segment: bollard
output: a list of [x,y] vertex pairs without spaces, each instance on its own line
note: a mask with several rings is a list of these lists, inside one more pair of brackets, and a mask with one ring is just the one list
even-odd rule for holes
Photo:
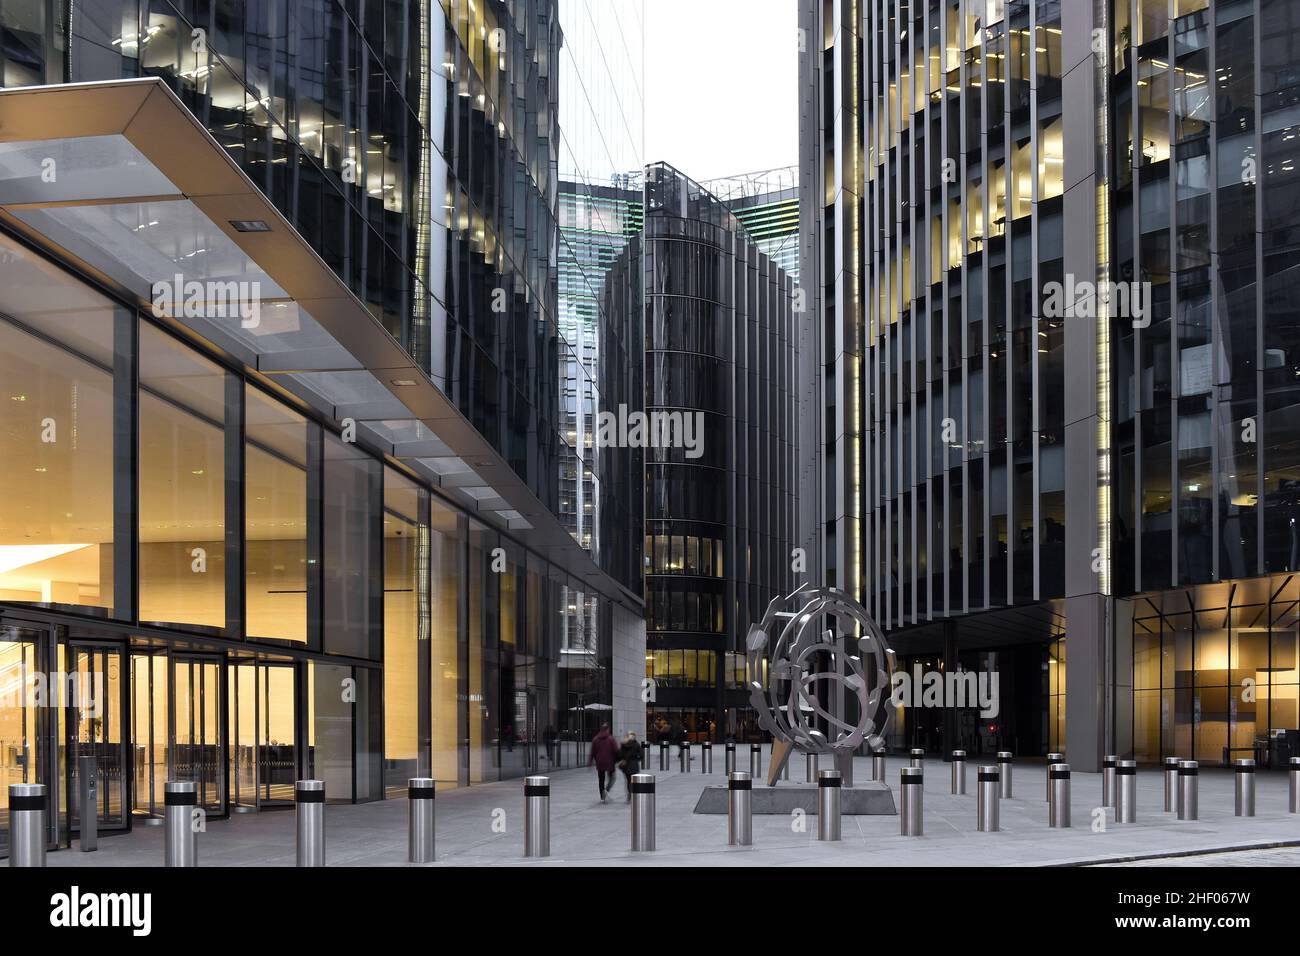
[[951,757],[951,794],[956,795],[965,795],[967,791],[966,782],[966,750],[953,750]]
[[752,846],[752,779],[749,773],[741,771],[734,771],[728,774],[728,846]]
[[529,776],[524,779],[525,807],[525,857],[550,857],[550,848],[549,778],[542,776]]
[[817,780],[818,764],[818,755],[810,752],[806,754],[806,783],[813,783]]
[[631,781],[631,848],[633,852],[653,851],[656,847],[656,816],[655,779],[652,774],[632,774]]
[[977,829],[982,832],[996,832],[1000,830],[1000,809],[999,805],[1001,785],[999,768],[995,766],[982,766],[977,769]]
[[191,781],[166,781],[164,787],[164,867],[197,867],[197,835],[191,824],[191,815],[197,804],[197,784]]
[[1000,777],[1000,799],[1011,799],[1013,794],[1012,779],[1012,768],[1013,756],[1012,752],[1001,751],[997,753],[998,768]]
[[1256,763],[1254,759],[1245,758],[1235,760],[1235,816],[1254,817],[1256,806]]
[[650,753],[651,745],[648,739],[641,742],[642,756],[641,762],[642,766],[648,767],[650,763]]
[[1118,759],[1117,755],[1106,755],[1103,759],[1102,782],[1102,806],[1110,808],[1116,806],[1115,786],[1116,782],[1116,768]]
[[712,774],[712,745],[710,741],[705,741],[702,746],[701,769],[701,773]]
[[1198,820],[1198,777],[1199,765],[1197,761],[1191,760],[1180,760],[1178,772],[1179,780],[1179,794],[1177,807],[1178,819],[1183,820]]
[[1137,764],[1135,760],[1117,760],[1114,796],[1117,823],[1136,823],[1137,786]]
[[1164,776],[1164,812],[1175,812],[1178,808],[1178,804],[1180,792],[1178,779],[1179,775],[1179,758],[1166,756],[1163,760]]
[[296,849],[296,863],[298,867],[325,867],[325,832],[324,828],[325,782],[321,780],[299,780],[295,782]]
[[408,782],[408,863],[428,863],[435,861],[435,780],[431,778],[410,778]]
[[668,752],[668,743],[661,740],[659,752],[659,770],[662,772],[667,772],[669,759]]
[[753,780],[757,780],[761,778],[762,764],[762,749],[761,744],[751,744],[750,749],[750,775]]
[[691,765],[690,747],[688,742],[684,742],[679,745],[679,772],[684,773],[689,773]]
[[900,831],[903,836],[923,836],[923,767],[906,767],[900,769]]
[[1063,763],[1065,759],[1064,754],[1052,752],[1047,754],[1046,761],[1048,770],[1048,774],[1046,778],[1045,795],[1046,800],[1050,805],[1052,789],[1050,773],[1051,766],[1055,763]]
[[1300,757],[1291,757],[1289,761],[1289,776],[1290,780],[1289,797],[1289,813],[1300,813]]
[[10,867],[36,868],[46,866],[45,816],[46,812],[46,786],[42,784],[10,784],[9,789]]
[[873,782],[885,782],[886,778],[886,754],[884,750],[872,752],[872,776],[871,778]]
[[1064,763],[1054,763],[1049,768],[1048,776],[1050,789],[1049,812],[1049,826],[1053,828],[1069,828],[1071,824],[1070,766]]
[[841,804],[842,776],[838,770],[823,770],[818,773],[818,826],[817,835],[819,841],[841,841]]
[[925,751],[919,748],[913,748],[910,752],[910,766],[913,768],[923,768],[923,764]]
[[736,771],[736,752],[734,743],[729,742],[725,744],[724,773],[729,776]]
[[97,785],[98,780],[97,757],[81,754],[78,759],[79,848],[81,852],[97,851],[98,819],[99,803]]

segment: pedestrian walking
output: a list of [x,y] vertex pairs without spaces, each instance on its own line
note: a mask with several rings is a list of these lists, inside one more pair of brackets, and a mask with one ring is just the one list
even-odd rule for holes
[[607,790],[612,789],[615,768],[619,752],[619,745],[611,733],[609,724],[603,724],[591,743],[589,758],[589,764],[594,764],[598,773],[598,780],[601,802],[607,801]]
[[618,751],[618,767],[624,776],[627,801],[630,802],[631,794],[631,777],[640,771],[641,747],[634,733],[629,732],[625,737]]

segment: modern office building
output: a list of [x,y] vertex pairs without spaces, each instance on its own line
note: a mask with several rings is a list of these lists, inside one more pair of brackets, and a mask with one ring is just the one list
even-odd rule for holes
[[[609,117],[588,112],[566,129],[560,108],[567,49],[598,50],[606,24],[550,0],[202,5],[185,2],[64,4],[36,0],[4,6],[0,135],[0,802],[12,781],[48,784],[50,845],[65,845],[78,826],[79,757],[96,758],[101,831],[157,819],[165,779],[195,779],[209,815],[287,805],[295,777],[321,777],[331,801],[381,800],[418,772],[448,788],[519,775],[554,764],[553,736],[579,732],[594,709],[640,730],[644,648],[639,525],[606,530],[599,556],[572,540],[561,505],[564,423],[561,380],[573,363],[560,328],[558,196],[562,152],[576,153]],[[639,12],[620,23],[620,45],[640,32]],[[615,367],[628,351],[608,353],[610,380],[635,374]],[[7,804],[0,804],[0,854],[7,844]]]
[[1061,749],[1074,767],[1095,771],[1103,753],[1131,754],[1146,763],[1174,754],[1216,764],[1247,755],[1277,767],[1298,750],[1297,479],[1297,270],[1300,8],[1288,0],[805,0],[801,6],[801,184],[803,233],[802,278],[819,321],[823,396],[804,423],[820,434],[820,558],[824,579],[860,596],[882,624],[905,666],[1000,674],[1000,712],[906,708],[892,741],[898,745],[1036,754]]
[[705,181],[701,185],[732,212],[745,230],[752,243],[798,284],[800,251],[799,224],[798,167],[784,167]]
[[646,449],[645,559],[647,626],[646,674],[654,683],[654,696],[647,706],[647,730],[651,736],[704,740],[757,735],[744,676],[744,638],[750,624],[760,619],[770,600],[796,584],[790,553],[795,537],[797,435],[794,430],[797,374],[794,346],[793,281],[756,247],[731,211],[701,186],[666,164],[645,168],[644,232],[633,239],[605,285],[612,312],[645,299],[645,409],[652,420],[675,421],[675,438]]

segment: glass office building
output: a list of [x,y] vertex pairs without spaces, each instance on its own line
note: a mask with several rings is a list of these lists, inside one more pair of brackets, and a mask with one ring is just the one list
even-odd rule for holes
[[646,675],[654,681],[654,699],[648,704],[647,732],[662,739],[717,740],[758,736],[744,677],[745,635],[774,597],[791,591],[798,581],[791,560],[796,518],[796,472],[800,437],[795,433],[797,368],[794,343],[793,281],[756,247],[731,211],[706,190],[670,166],[655,163],[645,170],[645,229],[625,253],[626,271],[615,270],[610,280],[615,296],[622,281],[639,282],[645,299],[646,411],[651,415],[678,415],[697,425],[696,442],[647,448],[645,548],[647,631]]
[[738,220],[755,246],[798,284],[800,251],[799,226],[798,167],[787,167],[705,181],[702,186],[726,206]]
[[[157,819],[166,779],[194,779],[211,815],[289,805],[295,778],[318,776],[335,802],[396,796],[417,773],[454,787],[520,775],[561,761],[554,740],[583,732],[587,705],[610,707],[619,673],[638,672],[625,697],[639,693],[640,576],[614,577],[569,537],[560,512],[563,340],[558,305],[559,62],[565,39],[555,1],[348,4],[32,3],[5,5],[0,100],[0,499],[0,801],[13,781],[49,784],[51,845],[65,844],[77,827],[79,757],[96,758],[101,830]],[[577,667],[563,665],[573,634],[584,640]],[[609,536],[640,548],[640,525]],[[7,844],[7,808],[0,805],[0,854]]]
[[1133,754],[1145,762],[1176,754],[1215,763],[1250,754],[1275,765],[1297,750],[1295,618],[1287,601],[1298,551],[1291,545],[1295,296],[1295,161],[1297,9],[1285,0],[837,0],[802,4],[809,54],[801,58],[801,194],[822,197],[804,211],[803,278],[821,318],[821,556],[826,579],[863,596],[907,665],[1000,673],[1001,716],[908,709],[895,729],[896,745],[1067,754],[1073,766],[1095,770],[1103,753]]

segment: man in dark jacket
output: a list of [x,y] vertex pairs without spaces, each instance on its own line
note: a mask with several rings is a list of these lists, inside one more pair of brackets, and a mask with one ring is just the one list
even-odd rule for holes
[[598,772],[599,791],[602,802],[607,800],[607,790],[612,788],[619,747],[617,742],[612,735],[608,724],[604,724],[592,741],[588,763],[594,763]]

